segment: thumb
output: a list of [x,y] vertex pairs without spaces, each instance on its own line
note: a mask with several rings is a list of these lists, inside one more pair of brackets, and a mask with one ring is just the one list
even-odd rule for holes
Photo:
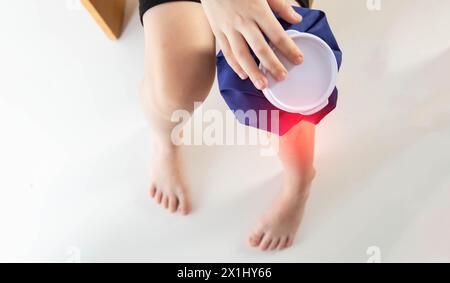
[[300,23],[302,19],[301,15],[296,12],[292,6],[292,1],[288,0],[267,0],[268,3],[271,9],[283,19],[288,22],[294,24]]

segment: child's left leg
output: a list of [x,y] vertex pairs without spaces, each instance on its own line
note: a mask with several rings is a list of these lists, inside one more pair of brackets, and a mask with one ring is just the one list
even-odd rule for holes
[[292,245],[294,239],[302,218],[305,206],[309,193],[310,186],[315,175],[315,171],[313,166],[315,135],[315,125],[302,121],[292,129],[279,140],[279,156],[284,168],[284,180],[283,189],[271,208],[251,234],[249,238],[250,245],[265,250],[283,249]]

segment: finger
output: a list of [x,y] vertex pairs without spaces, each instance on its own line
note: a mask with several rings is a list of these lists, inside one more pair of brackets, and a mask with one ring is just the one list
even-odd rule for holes
[[287,71],[275,54],[265,39],[261,31],[256,24],[252,24],[244,26],[241,31],[242,34],[251,48],[259,59],[264,67],[278,80],[284,80],[287,75]]
[[248,76],[239,64],[235,57],[233,53],[230,45],[225,35],[224,34],[220,34],[217,38],[218,43],[227,62],[233,70],[242,80],[247,80]]
[[243,69],[252,81],[256,88],[262,90],[266,88],[267,84],[267,78],[262,74],[250,52],[247,43],[241,34],[236,31],[230,33],[228,39],[234,55],[239,63],[239,64]]
[[293,24],[297,24],[301,22],[302,18],[302,16],[296,12],[289,1],[285,0],[268,0],[267,2],[272,10],[274,12],[277,14],[283,19],[288,22]]
[[257,19],[257,23],[263,32],[269,39],[275,47],[283,53],[285,57],[289,59],[292,63],[297,64],[301,64],[303,61],[303,54],[296,44],[294,42],[288,35],[276,18],[271,12],[269,12]]

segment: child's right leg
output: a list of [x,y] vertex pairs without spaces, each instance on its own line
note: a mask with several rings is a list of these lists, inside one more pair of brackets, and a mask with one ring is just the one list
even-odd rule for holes
[[215,43],[213,34],[200,4],[192,2],[173,2],[156,6],[147,11],[143,18],[145,34],[145,75],[142,86],[141,94],[143,107],[150,124],[156,135],[154,162],[152,167],[153,173],[153,178],[150,194],[156,201],[171,212],[189,213],[190,209],[189,193],[182,177],[177,147],[171,142],[171,133],[175,125],[170,121],[172,113],[177,110],[194,111],[194,102],[203,102],[210,91],[215,77]]

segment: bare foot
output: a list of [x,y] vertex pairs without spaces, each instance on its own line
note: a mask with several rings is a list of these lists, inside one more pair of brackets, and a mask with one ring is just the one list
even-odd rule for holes
[[178,148],[172,145],[160,146],[156,147],[153,163],[153,179],[150,191],[150,196],[159,204],[172,213],[179,212],[184,215],[187,215],[191,210],[191,205],[189,197],[189,193],[183,179]]
[[307,178],[298,176],[300,174],[291,174],[285,173],[284,180],[284,188],[268,213],[262,219],[258,225],[249,236],[249,243],[252,247],[256,247],[264,251],[271,250],[282,250],[292,245],[303,216],[305,206],[309,193],[310,186],[314,177],[315,173],[310,174]]

